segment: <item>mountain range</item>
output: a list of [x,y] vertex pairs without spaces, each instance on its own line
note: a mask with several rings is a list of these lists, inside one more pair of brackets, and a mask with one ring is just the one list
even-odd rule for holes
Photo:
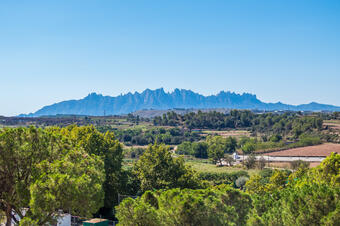
[[233,109],[244,109],[257,110],[274,111],[278,110],[283,111],[287,110],[292,111],[340,111],[340,107],[312,102],[312,103],[300,105],[292,105],[284,104],[280,102],[276,103],[265,103],[258,99],[255,95],[247,93],[239,94],[232,92],[221,91],[216,95],[203,96],[190,90],[182,89],[176,89],[171,92],[165,92],[163,88],[154,90],[146,89],[145,91],[125,94],[114,97],[100,95],[102,94],[92,93],[80,100],[67,100],[44,107],[34,113],[19,116],[29,117],[33,117],[59,115],[87,115],[91,116],[114,115],[119,115],[126,114],[145,109],[164,110],[179,108],[184,109],[212,109],[216,108]]

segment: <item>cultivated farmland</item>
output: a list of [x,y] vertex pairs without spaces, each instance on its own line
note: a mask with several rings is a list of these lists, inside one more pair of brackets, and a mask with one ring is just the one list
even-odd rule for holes
[[250,132],[246,130],[227,130],[223,131],[213,130],[206,130],[201,132],[203,136],[212,135],[216,135],[224,137],[229,137],[229,136],[237,138],[244,137],[250,137]]
[[307,157],[320,156],[324,157],[329,156],[332,152],[339,153],[340,153],[340,144],[328,143],[327,143],[319,145],[296,148],[295,148],[287,150],[269,153],[266,153],[266,156],[302,156]]

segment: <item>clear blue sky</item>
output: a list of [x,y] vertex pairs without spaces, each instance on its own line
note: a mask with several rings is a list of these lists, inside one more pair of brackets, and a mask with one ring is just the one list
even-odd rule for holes
[[208,0],[179,1],[109,0],[20,1],[0,0],[0,115],[12,115],[36,111],[42,106],[69,99],[80,99],[92,91],[112,96],[127,92],[141,91],[147,88],[153,89],[162,87],[169,91],[175,88],[191,89],[205,95],[214,94],[221,90],[255,93],[262,100],[268,102],[280,101],[291,104],[299,104],[314,101],[336,105],[340,105],[340,1],[315,0],[247,0],[222,1]]

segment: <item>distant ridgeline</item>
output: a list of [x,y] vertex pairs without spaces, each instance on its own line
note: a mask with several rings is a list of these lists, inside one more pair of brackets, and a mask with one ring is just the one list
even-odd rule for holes
[[326,105],[313,102],[309,104],[299,105],[288,105],[280,102],[276,103],[265,103],[261,101],[254,95],[248,93],[238,94],[230,92],[226,92],[222,91],[216,95],[204,96],[190,90],[180,89],[176,89],[172,92],[165,92],[162,88],[154,90],[147,89],[141,93],[135,92],[134,94],[130,93],[114,97],[93,93],[82,99],[78,100],[70,100],[57,103],[42,108],[34,113],[19,116],[30,117],[61,115],[87,115],[91,116],[118,115],[126,114],[145,109],[161,110],[176,109],[241,109],[274,111],[277,110],[304,111],[340,111],[340,107],[330,105]]

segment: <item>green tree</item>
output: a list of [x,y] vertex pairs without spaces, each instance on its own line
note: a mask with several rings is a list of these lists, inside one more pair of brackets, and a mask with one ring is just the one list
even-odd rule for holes
[[275,170],[269,180],[269,182],[266,187],[266,190],[269,191],[275,191],[284,188],[288,181],[288,176],[286,172],[285,171]]
[[313,172],[318,182],[319,181],[323,181],[327,183],[331,184],[335,186],[340,186],[340,154],[332,153],[331,154],[331,155],[321,162],[321,164],[316,168],[315,168]]
[[[116,207],[117,214],[116,215],[119,220],[119,224],[117,225],[128,226],[147,226],[145,225],[152,226],[157,226],[162,225],[159,214],[156,209],[147,202],[142,201],[139,197],[135,200],[131,198],[125,198],[118,207]],[[145,195],[147,194],[146,192]]]
[[154,144],[156,145],[149,145],[149,146],[144,153],[134,165],[134,172],[137,176],[141,183],[141,188],[143,191],[157,189],[182,188],[196,188],[200,187],[200,182],[196,174],[190,167],[186,166],[182,158],[176,158],[172,157],[168,146],[162,145]]
[[265,193],[272,193],[277,191],[285,187],[288,181],[288,176],[286,172],[287,171],[282,171],[277,170],[273,171],[269,171],[269,175],[262,174],[253,176],[247,181],[246,186],[247,192],[251,194],[255,194],[262,195]]
[[193,155],[194,153],[193,149],[193,145],[192,143],[188,141],[186,141],[182,142],[179,146],[178,144],[176,152],[179,154],[186,155]]
[[[70,210],[74,211],[80,215],[88,216],[99,208],[103,201],[102,184],[104,180],[104,168],[102,160],[92,155],[87,154],[82,148],[73,148],[69,139],[60,133],[57,128],[46,129],[44,130],[32,127],[28,128],[3,129],[0,132],[0,208],[6,213],[7,225],[10,225],[12,220],[18,222],[12,213],[17,214],[22,220],[21,224],[29,222],[39,225],[50,223],[54,223],[58,215],[58,210]],[[22,212],[25,207],[27,211],[24,217]]]
[[225,143],[225,153],[231,154],[232,153],[236,151],[237,143],[237,142],[236,138],[234,138],[230,136],[226,138]]
[[263,170],[266,164],[266,161],[264,157],[262,155],[258,161],[258,168],[261,170]]
[[311,169],[307,168],[303,165],[300,165],[300,168],[290,175],[289,180],[292,185],[292,186],[296,184],[315,183],[325,183],[331,186],[333,186],[340,187],[340,154],[338,154],[332,153],[332,154],[322,161],[320,165],[316,167]]
[[33,179],[35,181],[30,187],[30,203],[29,201],[30,211],[25,216],[34,220],[38,220],[38,224],[42,224],[55,221],[55,216],[50,215],[60,209],[67,211],[71,211],[73,215],[91,217],[103,204],[104,193],[102,187],[105,176],[103,171],[97,169],[103,169],[104,165],[100,158],[95,156],[91,156],[82,150],[72,150],[59,160],[55,161],[51,163],[45,160],[38,164],[37,169],[37,177]]
[[248,169],[250,169],[255,168],[256,162],[256,156],[253,154],[249,154],[251,155],[248,155],[246,159],[243,162],[244,166]]
[[196,142],[192,144],[192,147],[194,155],[197,158],[204,158],[204,159],[208,158],[208,144],[205,142]]
[[282,136],[278,134],[275,134],[271,136],[269,140],[272,142],[278,142],[282,140]]
[[84,149],[89,154],[98,156],[102,159],[104,163],[105,175],[105,181],[103,187],[105,194],[104,204],[101,210],[101,214],[107,217],[113,217],[108,213],[112,213],[112,208],[118,204],[118,194],[122,189],[122,185],[121,181],[123,181],[122,177],[124,176],[122,169],[123,150],[122,146],[119,142],[115,137],[113,133],[108,131],[104,134],[99,132],[92,126],[76,127],[78,126],[71,126],[61,130],[62,133],[71,138],[72,144],[75,147],[80,147]]
[[234,164],[235,160],[231,155],[225,155],[224,157],[224,161],[229,165],[227,166],[232,166]]
[[251,142],[248,142],[244,144],[241,148],[243,153],[247,155],[253,153],[256,149],[256,147],[255,143]]
[[334,220],[340,219],[339,218],[336,213],[339,213],[339,198],[340,192],[339,188],[332,188],[325,184],[304,184],[300,186],[292,187],[285,189],[280,192],[280,198],[275,204],[274,208],[270,208],[268,212],[264,217],[265,224],[272,225],[279,223],[283,225],[327,225],[326,222],[329,225],[336,225],[340,222]]
[[337,154],[332,154],[323,161],[318,167],[311,169],[304,167],[299,168],[288,177],[288,171],[274,171],[268,181],[263,179],[260,175],[253,176],[246,184],[247,192],[252,194],[254,208],[250,217],[248,224],[257,225],[339,225],[340,195],[340,185],[336,182],[339,174],[339,158]]
[[188,189],[173,189],[165,191],[147,192],[141,197],[136,199],[125,199],[117,208],[117,216],[119,220],[119,225],[166,225],[173,226],[178,225],[191,226],[210,225],[214,226],[221,225],[245,225],[249,211],[251,207],[251,200],[249,196],[238,190],[225,186],[211,188],[194,190]]
[[213,137],[209,137],[207,138],[208,148],[208,155],[211,160],[216,164],[217,163],[220,165],[222,165],[222,159],[223,161],[226,146],[225,143],[225,139],[219,136],[215,136]]
[[246,183],[245,186],[248,193],[253,194],[259,194],[261,195],[265,193],[266,192],[265,185],[262,180],[261,176],[259,175],[255,175],[251,177],[250,178]]
[[238,178],[237,179],[235,182],[236,187],[241,188],[239,189],[243,189],[246,183],[249,179],[248,177],[242,176]]

